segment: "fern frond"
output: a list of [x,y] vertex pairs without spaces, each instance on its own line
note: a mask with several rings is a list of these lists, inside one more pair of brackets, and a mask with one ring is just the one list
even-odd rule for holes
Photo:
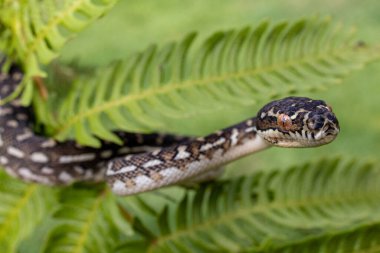
[[190,34],[178,43],[173,43],[161,48],[154,46],[128,60],[119,62],[107,68],[100,69],[93,77],[78,78],[70,95],[60,104],[58,113],[49,111],[49,105],[39,116],[45,124],[50,125],[45,115],[58,115],[58,125],[50,126],[55,132],[54,137],[60,140],[72,138],[83,144],[97,146],[99,143],[95,136],[111,141],[115,141],[115,136],[111,134],[112,129],[143,132],[162,130],[167,132],[170,121],[176,121],[206,110],[213,111],[226,105],[249,106],[259,101],[265,101],[292,93],[298,93],[323,88],[324,85],[338,82],[351,71],[360,67],[374,57],[369,47],[359,47],[352,43],[352,31],[337,27],[328,19],[315,18],[302,20],[294,23],[281,23],[273,25],[265,22],[256,27],[216,33],[207,39],[198,47],[194,46],[196,34]]
[[56,191],[43,187],[35,185],[28,185],[7,176],[4,172],[0,171],[0,243],[0,252],[9,253],[17,252],[18,243],[30,234],[53,207],[56,203]]
[[65,44],[71,38],[109,10],[117,0],[102,0],[98,1],[84,0],[67,0],[63,1],[37,0],[16,0],[14,1],[2,1],[0,8],[3,12],[0,18],[0,26],[2,29],[0,36],[4,42],[0,44],[0,50],[13,60],[21,64],[25,73],[25,82],[27,86],[23,94],[23,98],[25,102],[29,102],[31,98],[33,89],[31,78],[37,76],[46,76],[42,66],[47,64],[58,55],[60,50]]
[[51,231],[43,252],[89,252],[93,253],[98,252],[113,252],[120,239],[124,236],[132,233],[128,223],[121,215],[113,197],[106,193],[94,190],[75,189],[73,188],[63,192],[59,208],[52,214],[53,220],[58,223]]
[[[380,252],[380,241],[379,237],[380,231],[380,224],[373,222],[370,225],[362,226],[358,229],[351,231],[347,231],[329,236],[325,236],[321,238],[311,238],[304,241],[298,244],[292,245],[287,246],[271,252],[274,253],[280,253],[284,252],[291,253],[334,253],[338,252],[351,253],[373,253]],[[253,252],[257,253],[258,251],[254,250],[245,250],[241,252]]]
[[[124,205],[126,209],[136,215],[135,229],[148,236],[140,246],[149,245],[147,252],[245,252],[248,248],[255,252],[272,252],[278,249],[303,243],[307,246],[307,241],[320,240],[324,241],[337,249],[344,246],[328,240],[333,237],[354,237],[359,241],[366,227],[378,226],[380,219],[380,168],[370,164],[342,161],[338,159],[326,159],[318,162],[282,170],[264,170],[249,176],[212,184],[201,188],[195,192],[190,190],[182,199],[175,204],[162,209],[156,219],[155,226],[145,220],[147,216]],[[150,200],[140,196],[140,201],[144,203]],[[133,246],[137,247],[137,241],[132,241]],[[125,243],[125,251],[129,244]],[[355,245],[351,245],[353,251]]]

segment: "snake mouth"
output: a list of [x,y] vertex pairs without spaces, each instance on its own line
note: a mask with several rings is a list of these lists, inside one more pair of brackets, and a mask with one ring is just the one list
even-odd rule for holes
[[339,129],[335,127],[326,127],[317,132],[311,133],[301,132],[303,133],[295,132],[283,133],[276,130],[265,131],[260,134],[263,138],[266,141],[270,144],[276,146],[291,148],[295,148],[316,147],[321,146],[327,144],[331,142],[336,138],[339,133]]
[[292,138],[264,138],[267,142],[275,146],[283,147],[288,148],[301,148],[316,147],[324,145],[329,143],[333,141],[336,137],[336,135],[328,135],[323,138],[318,140],[314,139],[298,139],[296,140]]
[[337,135],[338,135],[340,131],[339,127],[330,122],[327,122],[324,127],[314,135],[314,140],[317,141],[329,141],[325,143],[328,143],[335,139]]
[[313,146],[319,146],[330,143],[331,142],[336,138],[339,132],[339,130],[331,130],[327,131],[321,131],[315,135],[315,139],[310,142],[314,142],[316,144]]

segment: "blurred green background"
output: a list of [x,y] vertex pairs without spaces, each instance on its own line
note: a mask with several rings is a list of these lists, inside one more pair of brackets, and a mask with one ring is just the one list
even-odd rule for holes
[[[304,1],[300,0],[275,1],[257,0],[253,1],[245,0],[143,0],[119,1],[110,14],[95,23],[67,45],[62,54],[62,60],[68,62],[76,59],[82,66],[94,66],[105,65],[115,59],[127,57],[134,52],[142,50],[152,43],[162,44],[175,40],[179,40],[189,32],[199,30],[201,37],[207,36],[216,31],[257,24],[263,20],[277,21],[292,20],[313,15],[330,16],[335,20],[349,26],[356,26],[359,39],[371,44],[380,44],[380,1],[372,0],[353,0],[349,1],[337,0]],[[284,167],[304,161],[315,160],[323,156],[331,156],[340,155],[377,161],[380,147],[380,63],[372,63],[361,70],[353,73],[339,85],[329,86],[327,90],[309,94],[299,94],[325,100],[332,106],[340,121],[341,133],[337,140],[329,145],[313,149],[284,149],[274,148],[235,162],[230,166],[229,175],[235,175],[245,173],[258,168]],[[224,109],[211,113],[202,113],[195,118],[184,119],[171,129],[186,134],[203,134],[221,128],[255,114],[260,105],[238,111],[226,105]]]

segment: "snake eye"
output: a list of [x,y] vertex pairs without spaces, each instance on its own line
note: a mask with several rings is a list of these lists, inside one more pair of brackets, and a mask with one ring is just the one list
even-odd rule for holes
[[288,115],[284,114],[280,114],[277,118],[277,125],[286,130],[290,130],[292,126],[292,121],[291,119]]

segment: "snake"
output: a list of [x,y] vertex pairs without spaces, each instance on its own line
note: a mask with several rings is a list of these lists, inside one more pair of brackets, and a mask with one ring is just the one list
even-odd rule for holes
[[[106,181],[114,194],[125,196],[188,182],[196,182],[216,177],[224,165],[242,157],[274,146],[281,147],[315,147],[329,143],[336,138],[340,130],[338,121],[330,106],[321,100],[292,96],[272,101],[260,109],[255,116],[231,126],[202,137],[194,137],[157,133],[145,134],[116,131],[114,132],[122,141],[121,145],[101,140],[100,149],[80,145],[73,140],[59,141],[35,132],[35,117],[31,106],[23,106],[18,98],[0,106],[0,164],[8,174],[23,181],[53,186],[60,185],[69,185],[75,182],[85,181],[98,182]],[[19,86],[23,78],[23,71],[13,64],[8,71],[0,74],[0,99],[7,97]]]

